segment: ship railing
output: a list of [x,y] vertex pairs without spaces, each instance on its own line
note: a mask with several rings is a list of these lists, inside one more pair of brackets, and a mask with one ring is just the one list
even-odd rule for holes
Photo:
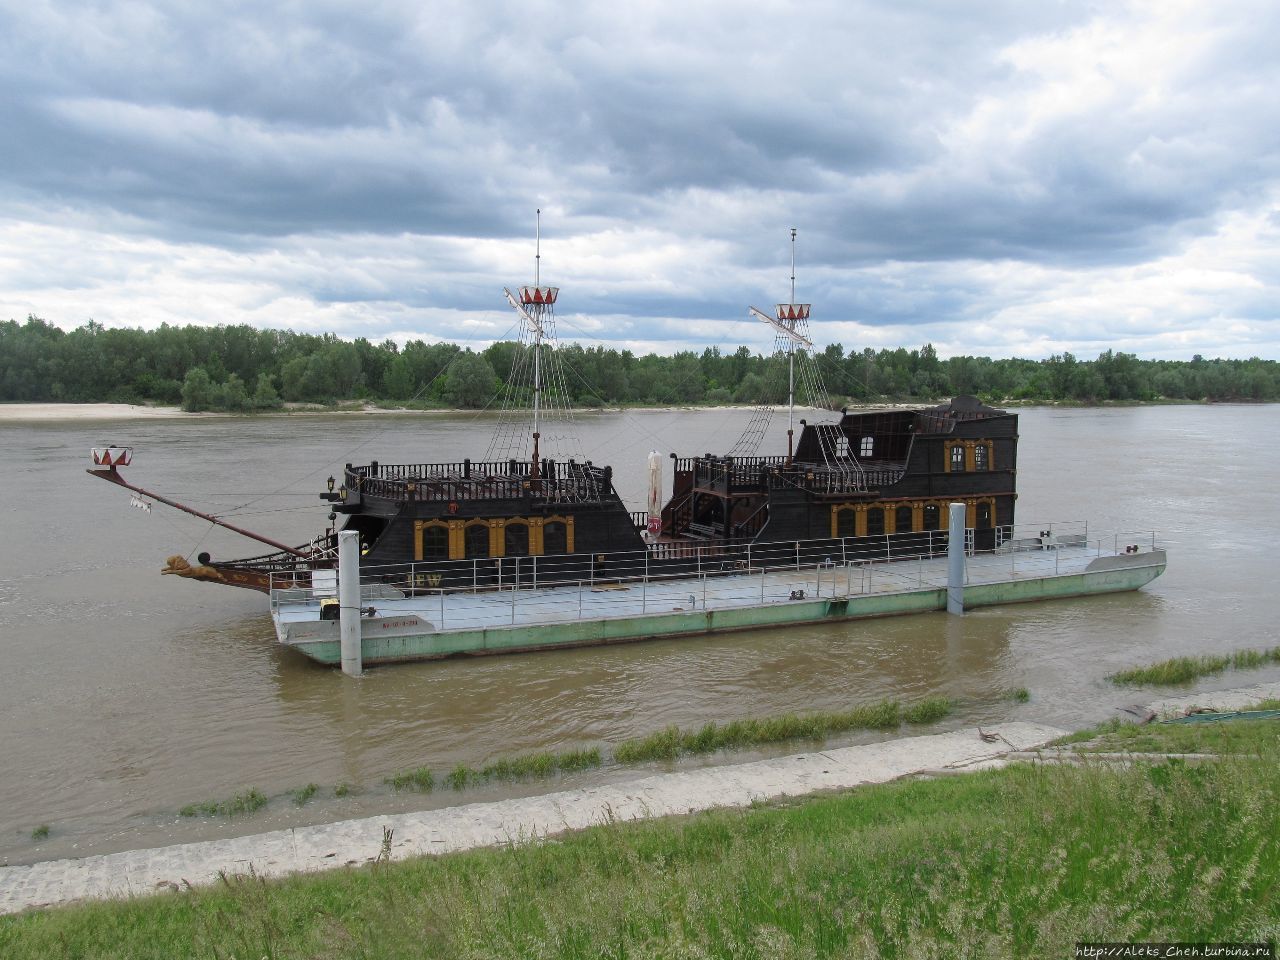
[[[731,576],[748,570],[813,569],[864,563],[893,563],[939,557],[947,552],[948,532],[944,529],[872,536],[764,543],[744,541],[701,544],[690,542],[658,542],[641,551],[425,561],[365,568],[362,579],[406,594],[524,590],[584,583],[590,585],[661,581],[693,576]],[[1061,552],[1086,550],[1097,556],[1133,552],[1156,544],[1154,532],[1088,537],[1086,524],[1058,523],[966,531],[966,554],[972,558],[988,555],[1008,562],[1013,575],[1038,561],[1056,566]],[[334,585],[313,583],[310,596],[333,593]],[[282,575],[277,585],[285,589],[297,585]]]
[[[946,588],[945,531],[926,531],[925,548],[915,553],[895,553],[889,540],[882,555],[853,557],[825,541],[759,545],[748,562],[741,556],[725,567],[726,550],[703,547],[693,551],[701,563],[682,572],[647,571],[624,576],[616,567],[577,578],[557,578],[546,573],[532,582],[515,575],[504,586],[472,588],[486,595],[464,608],[452,607],[447,599],[460,591],[438,587],[415,588],[408,580],[404,592],[415,601],[413,610],[442,632],[519,624],[588,621],[686,610],[690,612],[800,600],[842,599],[860,596]],[[1064,532],[1066,543],[1037,550],[974,550],[973,530],[966,531],[966,582],[1041,578],[1082,571],[1081,560],[1157,547],[1156,532],[1118,533],[1076,540],[1076,534]],[[375,600],[388,584],[376,571],[369,571],[361,595]],[[303,593],[280,591],[281,602],[308,602]],[[1002,528],[1006,545],[1023,539],[1021,530]],[[518,558],[532,570],[552,558]],[[1075,553],[1075,565],[1063,571],[1063,553]]]

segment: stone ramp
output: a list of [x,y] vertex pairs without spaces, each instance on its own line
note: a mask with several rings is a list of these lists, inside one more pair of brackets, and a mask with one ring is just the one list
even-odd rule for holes
[[754,801],[889,781],[909,774],[1000,766],[1009,752],[1024,751],[1064,735],[1068,731],[1037,724],[1010,721],[983,729],[994,741],[984,740],[975,728],[750,762],[642,777],[633,781],[495,802],[475,803],[417,813],[377,816],[240,837],[0,868],[0,914],[102,898],[128,897],[216,882],[220,873],[275,877],[361,864],[377,859],[384,845],[384,828],[393,832],[391,859],[456,851],[542,837],[609,822],[697,812],[718,807],[744,807]]

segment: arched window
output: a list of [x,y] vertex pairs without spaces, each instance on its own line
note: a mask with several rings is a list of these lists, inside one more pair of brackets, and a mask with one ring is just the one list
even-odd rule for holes
[[508,522],[505,527],[504,534],[504,551],[506,556],[511,557],[529,555],[529,532],[527,524],[521,523]]
[[489,545],[489,530],[487,524],[472,524],[466,528],[464,541],[465,545],[465,555],[466,559],[486,558],[490,556]]
[[564,522],[554,521],[545,524],[543,528],[543,554],[563,554],[568,552],[566,526]]
[[883,508],[877,507],[873,507],[867,510],[867,536],[882,536],[885,532],[885,512]]
[[974,467],[975,471],[986,471],[989,469],[988,446],[984,443],[975,446],[974,451]]
[[851,508],[842,508],[837,511],[836,519],[837,523],[836,536],[841,538],[852,537],[856,536],[856,512]]
[[439,561],[449,559],[448,528],[442,525],[433,525],[422,528],[422,560],[427,561]]
[[955,444],[950,447],[950,468],[951,472],[963,472],[965,469],[965,450],[963,446],[959,444]]
[[874,449],[874,438],[871,436],[865,436],[861,438],[859,456],[865,458],[872,457]]
[[936,504],[926,504],[923,509],[923,530],[930,531],[940,529],[940,507]]
[[976,527],[979,529],[989,529],[992,525],[992,504],[988,501],[981,501],[977,504],[976,513]]
[[911,532],[913,528],[913,512],[911,506],[907,505],[899,505],[895,511],[895,532],[900,533]]

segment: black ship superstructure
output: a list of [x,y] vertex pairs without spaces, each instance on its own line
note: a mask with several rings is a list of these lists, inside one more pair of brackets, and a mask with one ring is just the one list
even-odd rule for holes
[[[808,336],[809,305],[795,303],[793,253],[791,302],[777,305],[772,317],[752,307],[751,314],[773,326],[788,372],[786,453],[757,456],[773,408],[761,406],[729,454],[673,457],[672,495],[660,511],[631,512],[615,490],[612,469],[564,452],[574,430],[555,347],[554,309],[559,288],[542,285],[538,267],[533,284],[505,294],[521,322],[521,343],[497,432],[486,457],[430,463],[347,465],[322,494],[338,527],[359,532],[363,570],[412,589],[473,589],[629,576],[732,570],[817,559],[895,558],[945,552],[948,503],[963,502],[975,550],[995,549],[1014,524],[1018,416],[963,396],[930,408],[842,412],[834,422],[801,421],[795,439],[796,383],[819,402],[826,400]],[[201,553],[195,565],[173,556],[165,573],[264,591],[287,586],[306,587],[336,563],[334,527],[308,544],[293,548],[233,527],[280,550],[263,556],[221,562]],[[146,495],[119,475],[119,453],[107,452],[92,473]],[[221,520],[164,500],[216,523]]]

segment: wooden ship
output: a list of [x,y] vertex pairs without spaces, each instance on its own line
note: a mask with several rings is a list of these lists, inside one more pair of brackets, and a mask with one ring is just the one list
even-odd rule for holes
[[[929,408],[842,412],[834,422],[796,422],[797,380],[818,403],[826,401],[808,333],[810,304],[795,302],[794,229],[790,302],[777,304],[771,315],[751,307],[751,315],[774,328],[776,354],[788,364],[787,450],[776,455],[756,456],[774,408],[764,404],[753,413],[742,437],[727,454],[673,457],[671,496],[664,506],[652,495],[648,511],[631,511],[614,488],[612,469],[562,451],[573,438],[572,415],[555,346],[555,308],[560,290],[540,283],[540,228],[533,284],[503,291],[521,323],[520,350],[506,388],[499,425],[486,457],[433,463],[348,464],[320,495],[328,504],[331,527],[306,545],[288,546],[127,483],[118,469],[128,463],[127,447],[95,451],[94,475],[265,543],[271,553],[227,561],[200,554],[194,564],[173,556],[163,573],[266,592],[273,588],[308,586],[334,567],[337,530],[359,532],[362,568],[422,590],[473,589],[667,573],[674,576],[703,568],[710,557],[725,570],[754,563],[789,562],[802,547],[809,556],[892,557],[945,552],[948,503],[964,502],[974,550],[993,550],[1014,523],[1018,417],[965,396]],[[546,430],[551,429],[561,455],[547,456]]]

